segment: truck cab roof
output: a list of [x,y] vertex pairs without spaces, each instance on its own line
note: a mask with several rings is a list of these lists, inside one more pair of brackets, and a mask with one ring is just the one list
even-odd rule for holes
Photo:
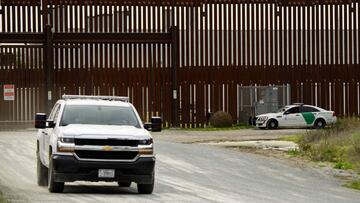
[[130,107],[131,105],[131,104],[127,102],[117,101],[102,100],[90,99],[72,99],[70,100],[61,100],[58,102],[64,103],[67,105],[93,105],[110,106],[115,106]]

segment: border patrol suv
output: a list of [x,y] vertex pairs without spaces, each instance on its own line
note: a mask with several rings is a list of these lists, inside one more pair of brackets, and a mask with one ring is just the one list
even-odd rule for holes
[[272,113],[264,114],[256,116],[256,126],[262,129],[269,128],[267,129],[272,129],[288,127],[306,127],[323,128],[327,125],[336,123],[337,119],[334,111],[328,111],[318,107],[309,105],[305,105],[300,103],[301,104],[296,104],[290,105],[280,109],[278,113]]
[[129,103],[127,97],[97,96],[87,96],[65,95],[55,104],[48,118],[47,119],[45,114],[40,113],[36,114],[35,127],[39,129],[37,136],[37,179],[38,185],[43,186],[47,185],[50,192],[63,192],[65,182],[82,181],[116,181],[120,187],[129,187],[133,181],[137,183],[138,193],[148,194],[152,193],[154,185],[154,175],[155,157],[153,153],[153,140],[149,132],[145,129],[137,112],[133,105]]

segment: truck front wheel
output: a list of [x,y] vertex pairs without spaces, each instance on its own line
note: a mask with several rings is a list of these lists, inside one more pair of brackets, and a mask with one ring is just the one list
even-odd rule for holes
[[48,184],[48,170],[42,163],[40,159],[39,152],[37,152],[37,184],[40,186],[47,186]]
[[153,192],[154,186],[154,181],[155,177],[153,172],[153,178],[152,183],[148,184],[137,184],[138,193],[143,194],[151,194]]
[[54,178],[55,173],[53,167],[53,162],[51,158],[50,159],[48,174],[48,190],[53,193],[59,193],[63,192],[64,186],[64,182],[55,182],[55,176]]

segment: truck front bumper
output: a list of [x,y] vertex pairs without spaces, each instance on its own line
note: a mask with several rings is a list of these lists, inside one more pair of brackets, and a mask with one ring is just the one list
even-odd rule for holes
[[[53,167],[55,171],[54,177],[56,182],[63,182],[86,181],[90,181],[94,182],[101,181],[113,182],[111,181],[126,182],[133,182],[143,184],[149,184],[153,182],[154,175],[155,157],[139,157],[136,161],[132,162],[121,162],[99,161],[82,161],[77,159],[73,156],[59,155],[53,155],[52,158],[53,163]],[[98,178],[98,169],[115,169],[115,178]]]

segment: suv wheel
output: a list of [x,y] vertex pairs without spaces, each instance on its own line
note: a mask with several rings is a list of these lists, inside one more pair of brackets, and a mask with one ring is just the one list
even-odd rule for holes
[[153,178],[152,183],[148,184],[137,184],[138,193],[143,194],[151,194],[153,192],[154,186],[154,181],[155,177],[153,172]]
[[132,182],[118,182],[118,186],[121,187],[130,187],[131,183]]
[[325,120],[321,119],[317,119],[314,124],[314,126],[316,129],[320,129],[324,128],[326,124]]
[[278,126],[278,122],[274,119],[272,119],[268,121],[267,126],[268,129],[276,129]]
[[59,193],[63,192],[64,186],[64,182],[55,182],[54,178],[55,174],[53,167],[52,159],[50,158],[49,168],[48,173],[48,189],[50,192]]
[[47,186],[48,184],[48,171],[47,167],[43,165],[40,159],[39,152],[37,152],[37,184],[40,186]]

